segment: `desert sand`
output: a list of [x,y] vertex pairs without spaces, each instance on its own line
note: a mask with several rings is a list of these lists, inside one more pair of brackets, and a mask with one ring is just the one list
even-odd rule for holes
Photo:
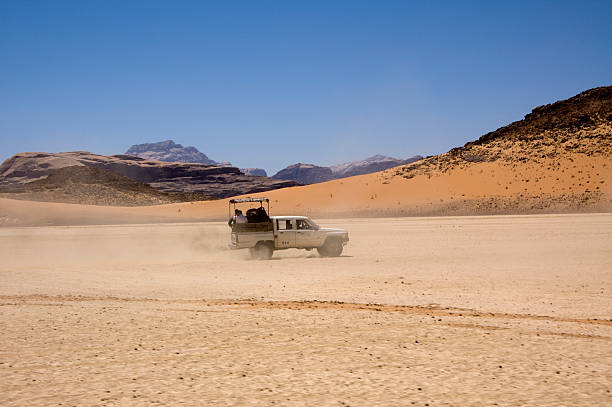
[[0,375],[0,406],[196,405],[327,405],[331,406],[452,405],[602,406],[612,403],[612,215],[608,214],[320,220],[321,225],[349,229],[351,240],[341,258],[321,258],[312,252],[289,250],[275,253],[272,261],[251,261],[244,252],[227,250],[228,228],[221,222],[100,226],[10,227],[0,228]]

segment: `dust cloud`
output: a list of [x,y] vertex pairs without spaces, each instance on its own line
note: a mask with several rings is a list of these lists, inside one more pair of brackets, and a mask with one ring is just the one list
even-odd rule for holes
[[144,264],[155,263],[179,263],[200,261],[217,257],[221,258],[227,256],[227,239],[228,227],[220,223],[208,223],[204,224],[182,224],[178,227],[172,224],[150,225],[94,226],[73,226],[59,227],[0,229],[0,238],[2,242],[0,249],[4,267],[28,266],[30,267],[89,266]]

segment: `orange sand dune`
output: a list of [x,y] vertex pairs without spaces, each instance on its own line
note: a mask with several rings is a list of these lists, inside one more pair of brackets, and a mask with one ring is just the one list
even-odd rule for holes
[[[570,157],[540,160],[539,162],[511,163],[499,161],[467,164],[443,171],[437,170],[407,178],[403,176],[401,167],[382,172],[306,186],[270,191],[255,195],[270,197],[272,214],[304,214],[316,217],[361,216],[367,217],[547,213],[578,212],[609,212],[612,208],[612,169],[608,157],[580,155]],[[0,225],[54,225],[175,222],[226,219],[228,212],[228,200],[208,201],[141,207],[109,207],[23,201],[0,199]]]

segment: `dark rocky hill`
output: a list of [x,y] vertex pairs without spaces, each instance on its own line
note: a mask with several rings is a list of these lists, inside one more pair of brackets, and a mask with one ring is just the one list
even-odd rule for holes
[[127,177],[107,170],[86,166],[70,166],[57,169],[47,177],[28,183],[22,183],[0,186],[0,197],[28,200],[111,206],[133,206],[152,205],[181,202],[208,200],[212,197],[198,193],[168,193],[162,192],[146,184],[134,181]]
[[293,180],[303,184],[310,184],[328,181],[334,178],[332,171],[329,167],[322,167],[311,164],[298,163],[289,166],[276,173],[272,178],[280,180]]
[[473,144],[480,145],[495,140],[501,139],[519,141],[543,139],[545,131],[575,131],[581,129],[587,129],[596,127],[602,124],[610,125],[612,121],[612,86],[590,89],[568,99],[534,108],[523,120],[517,121],[482,136],[475,142],[466,144],[466,148]]
[[276,180],[264,177],[255,177],[242,174],[238,168],[185,163],[153,161],[126,155],[103,156],[81,151],[58,153],[20,153],[6,160],[0,167],[0,185],[7,185],[31,182],[48,176],[60,168],[74,166],[87,166],[105,170],[122,175],[134,181],[147,184],[160,191],[168,193],[197,193],[216,198],[220,198],[299,185],[293,181]]
[[219,166],[231,166],[230,162],[217,162],[211,159],[196,148],[192,146],[183,147],[181,144],[177,144],[172,140],[168,140],[160,142],[139,144],[131,146],[124,154],[134,156],[150,160],[169,162],[199,163],[203,164]]

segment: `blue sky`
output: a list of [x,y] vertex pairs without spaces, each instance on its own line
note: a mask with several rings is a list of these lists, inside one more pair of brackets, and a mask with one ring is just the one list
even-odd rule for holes
[[612,84],[612,1],[482,1],[447,2],[371,1],[92,1],[0,1],[0,6],[0,161],[20,151],[59,151],[86,150],[102,154],[122,153],[132,144],[172,139],[184,145],[193,145],[213,159],[245,167],[261,167],[271,172],[298,161],[327,165],[378,154],[402,157],[442,153],[512,121],[519,120],[535,106],[570,97],[589,88]]

